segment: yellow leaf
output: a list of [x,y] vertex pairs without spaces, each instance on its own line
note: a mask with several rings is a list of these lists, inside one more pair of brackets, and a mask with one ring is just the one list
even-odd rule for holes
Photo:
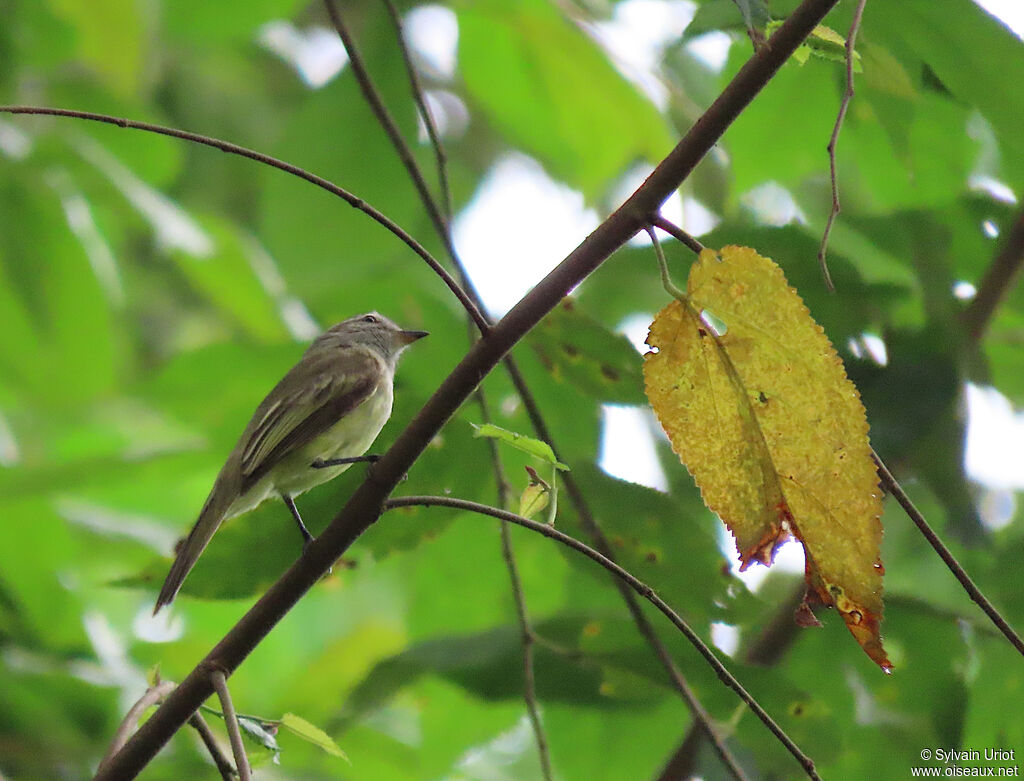
[[755,560],[770,565],[775,549],[792,534],[805,546],[807,585],[825,604],[836,607],[859,644],[884,670],[891,668],[878,635],[882,612],[882,567],[879,559],[881,498],[868,438],[868,425],[858,392],[847,377],[840,358],[778,266],[747,247],[726,247],[719,253],[706,249],[690,270],[686,301],[672,301],[653,321],[647,343],[654,349],[643,358],[647,396],[680,459],[694,476],[706,504],[721,517],[735,537],[744,568]]

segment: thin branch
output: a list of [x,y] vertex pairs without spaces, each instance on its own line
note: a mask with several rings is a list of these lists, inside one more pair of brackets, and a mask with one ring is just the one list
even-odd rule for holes
[[1008,232],[1000,250],[987,270],[972,301],[961,314],[961,319],[967,330],[971,341],[977,343],[982,339],[999,305],[1015,284],[1024,261],[1024,211],[1022,211]]
[[660,229],[678,240],[694,253],[699,255],[705,248],[703,244],[695,238],[658,213],[655,213],[650,216],[650,224]]
[[[424,178],[364,65],[360,53],[333,0],[324,0],[332,21],[348,52],[354,75],[367,101],[395,148],[423,202],[464,286],[482,311],[482,302],[459,257],[450,238],[449,227],[427,187]],[[736,772],[741,772],[722,741],[716,735],[711,721],[642,613],[632,594],[626,588],[622,593],[641,632],[652,646],[683,698],[690,706],[695,718],[703,725],[719,750],[726,765]],[[532,632],[525,620],[525,607],[521,604],[522,594],[517,590],[518,577],[507,531],[503,526],[502,535],[504,556],[511,577],[524,637],[524,674],[527,693],[533,685]],[[525,407],[529,410],[535,428],[545,441],[554,446],[530,390],[511,356],[505,356],[503,362]],[[535,731],[543,767],[546,759],[546,741],[541,730],[541,722],[531,695],[526,693],[528,711]],[[603,537],[577,489],[569,493],[577,510],[588,519],[591,536]],[[414,92],[419,92],[418,82],[413,81]],[[610,546],[605,545],[605,553],[611,554]],[[417,102],[424,102],[420,94]]]
[[648,225],[645,229],[651,239],[652,243],[658,263],[663,287],[668,294],[679,301],[686,301],[687,297],[684,291],[677,287],[672,280],[669,271],[666,258],[656,232],[652,226]]
[[878,455],[872,451],[872,455],[878,471],[882,486],[891,493],[962,586],[969,596],[983,611],[1012,645],[1024,656],[1024,642],[978,588],[967,573],[920,513]]
[[427,250],[407,232],[381,212],[365,201],[330,181],[297,166],[257,151],[218,139],[179,129],[97,113],[48,107],[28,106],[0,106],[0,112],[12,114],[67,117],[103,123],[167,136],[203,145],[252,160],[291,174],[341,198],[352,207],[362,212],[392,233],[423,259],[453,293],[467,312],[484,331],[489,325],[473,301],[455,280]]
[[378,519],[385,500],[437,433],[508,351],[578,284],[647,223],[647,219],[681,184],[803,40],[834,6],[838,0],[805,0],[774,33],[768,45],[748,60],[698,121],[639,188],[495,325],[486,339],[478,340],[416,415],[323,532],[220,641],[130,739],[94,781],[120,781],[134,778],[212,692],[208,671],[211,664],[228,671],[234,670],[361,534]]
[[251,774],[243,743],[237,716],[233,704],[227,684],[227,679],[225,673],[222,669],[217,668],[210,671],[210,679],[220,701],[226,727],[229,737],[240,781],[250,781]]
[[[767,625],[743,652],[743,659],[748,664],[767,666],[775,665],[794,643],[799,635],[800,629],[793,614],[805,599],[806,587],[802,581],[780,605]],[[693,776],[696,772],[699,754],[704,735],[698,726],[694,724],[656,777],[657,781],[675,781]]]
[[831,293],[836,291],[827,266],[827,248],[831,230],[841,210],[836,159],[836,150],[840,133],[851,101],[854,95],[854,72],[855,44],[867,0],[858,0],[846,41],[846,85],[827,148],[829,154],[832,203],[819,248],[818,259],[820,267],[827,288]]
[[548,781],[553,778],[548,742],[541,718],[536,690],[534,656],[534,649],[536,638],[527,612],[522,584],[512,544],[508,522],[503,521],[500,526],[502,554],[509,576],[521,633],[524,692],[524,700],[535,738],[543,778]]
[[[479,301],[451,241],[448,221],[439,209],[411,152],[374,84],[355,41],[334,0],[325,0],[325,5],[332,22],[348,54],[350,66],[364,97],[402,162],[464,284],[479,305]],[[548,745],[536,700],[533,645],[534,639],[526,608],[524,596],[507,526],[501,528],[502,555],[508,571],[522,637],[524,678],[524,700],[534,733],[543,776],[548,781],[552,778]],[[394,6],[385,0],[388,10],[397,29],[399,46],[405,62],[415,100],[421,111],[435,151],[443,195],[447,204],[449,199],[445,169],[445,158],[403,38],[400,19]],[[500,501],[504,506],[508,504],[508,486],[495,441],[490,441],[491,457],[498,485]],[[490,414],[481,388],[477,387],[475,394],[484,422],[489,422]],[[489,322],[479,329],[485,334],[489,331]]]
[[[521,635],[524,695],[524,702],[534,735],[543,779],[549,781],[553,778],[548,742],[541,717],[536,691],[534,653],[536,638],[527,610],[524,592],[512,544],[508,522],[501,522],[500,531],[502,556],[507,569]],[[493,438],[486,438],[488,445],[495,477],[499,503],[504,508],[511,506],[511,487],[506,476],[497,441]],[[492,422],[484,390],[480,385],[475,394],[480,409],[482,422],[487,424]]]
[[111,760],[120,750],[127,741],[145,710],[161,701],[174,690],[174,683],[170,681],[160,681],[146,690],[143,694],[131,707],[120,724],[106,753],[98,765],[97,772],[102,772]]
[[442,211],[446,224],[450,224],[452,217],[452,200],[447,171],[447,158],[443,144],[408,48],[400,15],[392,0],[383,0],[395,28],[398,44],[410,83],[413,98],[418,108],[431,145],[434,151]]
[[221,750],[210,727],[197,710],[191,717],[188,722],[197,732],[204,745],[209,752],[223,781],[234,781],[239,777],[234,767]]
[[733,690],[750,709],[787,748],[805,769],[810,778],[818,778],[812,761],[806,757],[784,731],[744,688],[696,633],[679,615],[646,584],[603,554],[580,541],[548,525],[496,508],[470,501],[447,496],[405,496],[388,499],[384,506],[385,510],[401,507],[416,506],[440,506],[487,515],[530,529],[562,544],[586,556],[606,569],[638,595],[649,602],[668,618],[704,658],[723,683]]
[[[349,64],[364,96],[382,128],[388,136],[408,173],[449,256],[455,259],[455,252],[446,221],[430,191],[408,145],[403,138],[393,118],[385,105],[366,68],[360,52],[337,7],[335,0],[324,0],[331,20],[349,56]],[[486,321],[476,323],[484,335],[489,327]]]

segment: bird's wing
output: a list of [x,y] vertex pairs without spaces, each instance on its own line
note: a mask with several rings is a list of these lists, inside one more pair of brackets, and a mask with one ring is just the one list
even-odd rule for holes
[[[241,477],[241,493],[245,493],[289,453],[313,440],[368,398],[373,393],[382,377],[382,371],[378,361],[368,353],[354,350],[341,361],[338,356],[328,356],[318,361],[298,363],[270,394],[257,411],[243,436],[240,465]],[[277,389],[292,386],[294,391],[284,395]],[[346,370],[342,373],[337,367],[343,362]]]

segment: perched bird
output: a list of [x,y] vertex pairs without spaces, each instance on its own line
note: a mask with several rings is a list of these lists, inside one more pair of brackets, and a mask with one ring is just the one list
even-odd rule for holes
[[299,361],[264,398],[223,466],[193,528],[180,546],[157,600],[154,613],[174,599],[182,583],[222,522],[258,506],[269,497],[280,496],[289,508],[307,545],[312,539],[295,506],[294,497],[342,473],[354,462],[375,460],[364,455],[388,419],[392,411],[394,371],[400,354],[409,344],[427,335],[425,331],[405,330],[374,311],[345,320],[318,336]]

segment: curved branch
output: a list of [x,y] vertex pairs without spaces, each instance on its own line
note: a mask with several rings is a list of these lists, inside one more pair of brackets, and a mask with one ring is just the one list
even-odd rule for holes
[[646,224],[648,219],[691,172],[802,41],[839,0],[805,0],[762,48],[745,64],[701,118],[630,198],[598,227],[494,326],[487,338],[476,342],[368,475],[323,533],[218,643],[95,779],[109,781],[133,778],[213,691],[207,671],[211,663],[232,672],[308,590],[312,588],[357,537],[376,521],[387,498],[440,429],[509,350],[577,285]]
[[21,115],[39,115],[67,117],[91,121],[163,135],[203,145],[252,160],[285,172],[304,180],[339,197],[352,207],[362,212],[392,233],[423,259],[451,291],[482,330],[487,328],[487,322],[473,301],[436,259],[412,236],[384,214],[365,201],[330,181],[295,165],[254,150],[215,138],[179,129],[91,112],[38,106],[0,106],[0,112]]
[[556,541],[584,555],[610,572],[642,598],[648,601],[667,617],[705,659],[721,681],[735,691],[740,698],[807,770],[810,778],[817,778],[811,761],[718,659],[714,653],[682,618],[646,584],[606,556],[576,539],[547,524],[539,522],[496,508],[466,500],[442,496],[405,496],[386,500],[384,510],[413,506],[441,506],[486,515],[524,527]]

